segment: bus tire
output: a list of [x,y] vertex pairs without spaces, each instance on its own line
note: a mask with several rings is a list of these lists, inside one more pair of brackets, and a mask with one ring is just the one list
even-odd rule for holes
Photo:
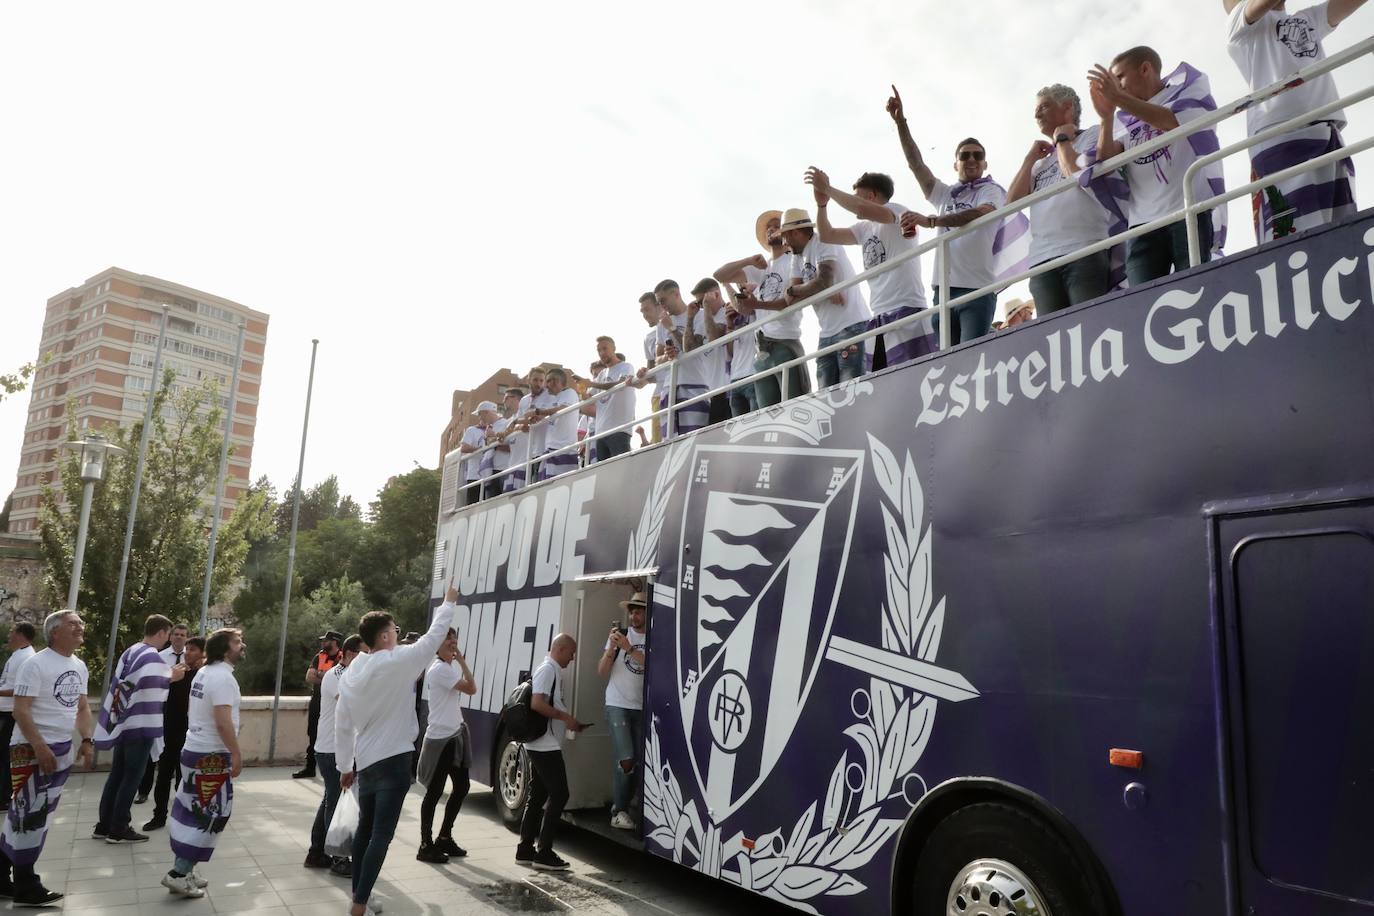
[[917,860],[912,891],[912,916],[963,916],[967,914],[1036,914],[1040,916],[1094,916],[1099,910],[1089,877],[1060,835],[1041,819],[1021,808],[996,802],[980,802],[963,807],[944,818],[932,830]]
[[518,830],[528,796],[530,781],[530,769],[528,759],[521,744],[502,732],[499,736],[494,766],[494,794],[499,812],[505,825],[513,831]]

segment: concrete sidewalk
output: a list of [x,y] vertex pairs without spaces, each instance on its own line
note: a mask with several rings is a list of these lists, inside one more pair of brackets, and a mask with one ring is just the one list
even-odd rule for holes
[[[60,908],[87,916],[133,916],[148,913],[252,913],[267,916],[338,916],[347,912],[350,883],[323,870],[303,869],[310,828],[323,786],[319,780],[291,780],[289,768],[250,768],[236,784],[234,813],[211,862],[199,869],[211,882],[206,899],[192,900],[173,897],[158,883],[172,862],[166,830],[154,831],[148,844],[112,845],[90,839],[105,775],[73,773],[36,869],[48,887],[66,894]],[[455,838],[470,854],[443,867],[416,862],[420,793],[411,790],[377,888],[387,914],[486,914],[583,912],[630,916],[688,916],[695,913],[743,913],[770,916],[793,912],[787,908],[565,825],[558,849],[573,864],[573,872],[559,876],[535,872],[514,864],[515,836],[500,822],[489,790],[474,786],[456,826]],[[151,816],[151,803],[134,807],[135,829]]]

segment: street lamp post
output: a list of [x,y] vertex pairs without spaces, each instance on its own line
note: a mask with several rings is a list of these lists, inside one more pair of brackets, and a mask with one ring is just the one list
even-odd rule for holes
[[80,586],[94,486],[103,479],[106,454],[122,454],[124,450],[111,444],[101,434],[91,433],[82,439],[63,443],[63,447],[79,451],[80,475],[83,482],[83,491],[71,578],[66,605],[67,609],[76,610]]

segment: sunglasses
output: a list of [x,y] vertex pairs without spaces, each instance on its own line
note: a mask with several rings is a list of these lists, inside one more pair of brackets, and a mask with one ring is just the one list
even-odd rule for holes
[[963,150],[958,153],[958,157],[959,161],[967,161],[971,160],[980,161],[984,160],[986,154],[982,151],[968,150]]

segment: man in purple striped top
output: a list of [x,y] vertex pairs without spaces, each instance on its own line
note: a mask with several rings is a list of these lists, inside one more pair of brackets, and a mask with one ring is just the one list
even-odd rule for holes
[[143,640],[129,647],[118,660],[108,693],[103,703],[96,732],[96,747],[102,750],[113,748],[114,754],[99,806],[99,818],[91,837],[112,844],[147,842],[148,836],[133,830],[130,821],[133,800],[148,762],[163,745],[163,712],[171,682],[184,676],[185,666],[169,667],[158,650],[168,642],[173,624],[166,616],[155,614],[145,620]]

